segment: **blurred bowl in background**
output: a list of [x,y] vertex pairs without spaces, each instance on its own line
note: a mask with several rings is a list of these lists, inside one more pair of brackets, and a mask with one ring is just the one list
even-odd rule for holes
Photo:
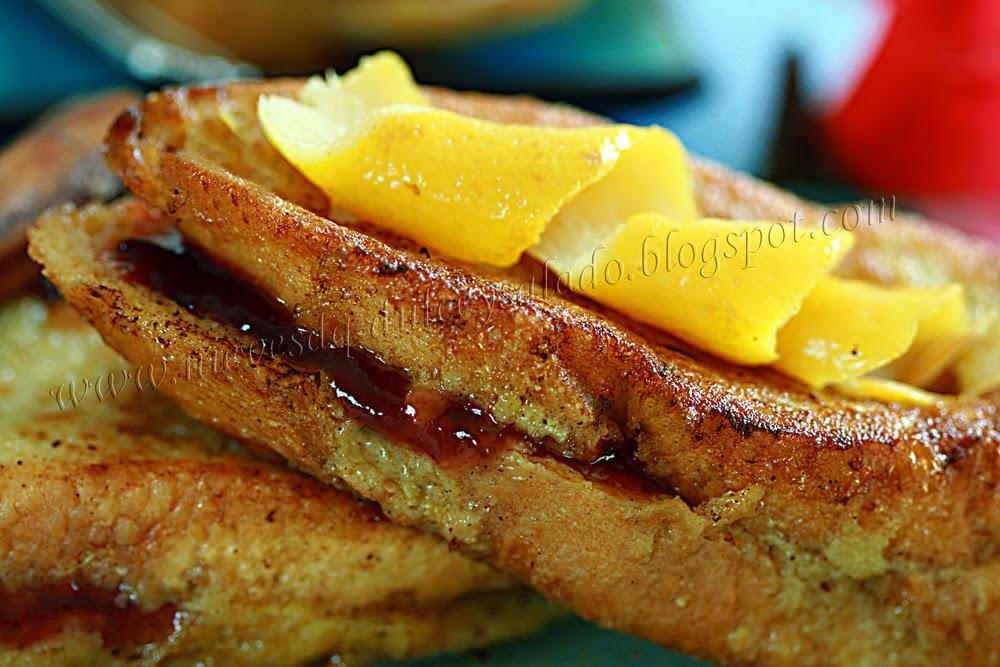
[[436,47],[463,39],[541,23],[561,16],[583,3],[579,0],[301,0],[294,2],[264,0],[104,0],[110,7],[136,26],[158,38],[198,53],[241,59],[256,64],[267,74],[312,72],[324,67],[349,65],[359,52],[376,47],[413,48]]

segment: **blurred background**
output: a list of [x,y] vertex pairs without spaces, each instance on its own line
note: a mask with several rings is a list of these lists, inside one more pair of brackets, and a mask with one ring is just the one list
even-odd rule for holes
[[884,194],[944,221],[996,237],[1000,231],[1000,5],[991,0],[813,0],[808,3],[762,0],[303,0],[0,0],[0,141],[14,133],[41,110],[70,94],[121,85],[147,89],[174,82],[317,72],[327,67],[349,68],[360,54],[388,47],[404,52],[422,81],[466,89],[530,93],[546,99],[567,100],[622,121],[661,124],[675,131],[692,151],[822,200]]

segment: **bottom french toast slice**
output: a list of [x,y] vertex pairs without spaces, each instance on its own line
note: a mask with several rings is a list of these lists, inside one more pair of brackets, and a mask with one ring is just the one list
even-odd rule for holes
[[450,551],[442,541],[390,523],[376,506],[248,453],[230,439],[191,419],[155,389],[164,379],[160,366],[132,367],[102,343],[98,335],[65,304],[51,305],[36,297],[21,297],[0,306],[0,554],[0,664],[60,665],[83,664],[311,664],[335,655],[344,665],[474,648],[534,631],[563,612],[511,579]]

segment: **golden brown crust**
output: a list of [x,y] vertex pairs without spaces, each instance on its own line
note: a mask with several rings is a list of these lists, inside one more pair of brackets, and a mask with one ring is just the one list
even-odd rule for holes
[[[81,389],[84,380],[117,376],[129,367],[61,305],[54,309],[27,297],[0,310],[0,376],[17,375],[10,385],[0,387],[6,409],[0,423],[0,606],[8,593],[38,590],[72,581],[84,587],[127,592],[133,604],[148,612],[169,604],[177,606],[177,629],[167,641],[128,650],[143,657],[139,664],[193,662],[208,657],[220,664],[299,664],[337,653],[356,662],[472,647],[532,631],[558,612],[509,579],[449,551],[440,541],[389,523],[371,506],[281,466],[253,459],[219,434],[193,421],[154,390],[138,391],[133,381],[118,381],[119,393],[100,400]],[[0,664],[109,664],[129,658],[124,652],[111,656],[94,637],[67,632],[22,649],[0,648]],[[79,405],[70,404],[71,393],[81,398]],[[148,388],[156,373],[144,379]]]
[[[531,296],[517,284],[538,271],[528,262],[507,275],[484,274],[383,243],[367,229],[334,224],[295,205],[322,211],[312,187],[294,188],[294,172],[281,159],[255,160],[267,148],[252,125],[233,140],[213,118],[218,102],[239,98],[246,109],[267,83],[161,94],[118,121],[109,137],[111,163],[134,193],[178,218],[184,235],[229,263],[246,267],[256,282],[298,308],[299,323],[313,328],[351,325],[352,343],[375,351],[392,366],[411,369],[415,385],[478,401],[538,442],[547,439],[560,455],[591,462],[609,438],[632,440],[645,471],[674,492],[671,496],[633,497],[588,481],[563,464],[520,447],[463,467],[442,465],[346,418],[330,391],[277,359],[243,368],[229,377],[197,376],[175,394],[188,410],[240,436],[265,442],[322,480],[342,479],[358,492],[381,503],[393,518],[437,531],[594,620],[717,660],[736,663],[803,664],[870,662],[996,664],[1000,519],[997,397],[951,399],[931,409],[811,395],[793,382],[765,372],[731,367],[617,315],[551,295]],[[162,297],[123,281],[119,270],[102,259],[106,245],[130,230],[87,221],[101,215],[65,213],[48,217],[33,235],[32,252],[71,301],[116,348],[138,363],[246,347],[246,340],[224,326],[180,312]],[[907,221],[861,232],[854,275],[911,279],[904,267],[931,266],[936,272],[918,279],[964,280],[977,300],[995,295],[996,250],[924,224]],[[785,219],[794,212],[816,224],[817,208],[744,177],[694,160],[700,204],[708,214]],[[493,117],[542,122],[591,123],[593,118],[523,100],[504,101],[436,94],[435,100]],[[406,318],[430,294],[439,318]],[[942,242],[950,250],[942,262],[928,252]],[[406,330],[379,330],[387,315]],[[256,184],[281,184],[283,200]],[[172,342],[165,350],[152,334]]]

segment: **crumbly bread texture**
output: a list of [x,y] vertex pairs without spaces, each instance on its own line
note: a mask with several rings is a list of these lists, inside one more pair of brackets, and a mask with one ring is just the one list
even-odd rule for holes
[[[331,222],[324,197],[283,161],[261,136],[253,112],[260,93],[294,91],[298,82],[281,81],[170,91],[149,97],[143,106],[120,117],[108,138],[110,163],[131,190],[162,215],[129,201],[115,208],[65,209],[47,216],[31,234],[31,252],[68,299],[116,349],[138,365],[166,361],[172,376],[163,389],[195,415],[242,439],[267,444],[310,474],[379,502],[392,519],[439,534],[594,621],[723,663],[786,665],[831,664],[1000,664],[1000,475],[998,395],[950,398],[935,407],[917,408],[815,393],[767,371],[734,367],[577,297],[524,289],[541,268],[528,261],[501,273],[435,258],[363,224]],[[193,316],[162,295],[124,279],[123,267],[108,259],[108,248],[124,237],[158,234],[176,224],[188,239],[294,307],[300,325],[343,337],[409,374],[414,388],[451,400],[472,400],[523,435],[488,455],[441,460],[352,418],[321,374],[303,372],[279,357],[247,361],[248,337],[210,318]],[[899,214],[894,221],[863,228],[844,274],[884,282],[916,284],[961,281],[976,304],[1000,303],[1000,253],[986,244]],[[805,225],[818,225],[823,210],[744,176],[692,158],[700,206],[707,215],[785,220],[796,212]],[[432,91],[435,104],[500,121],[569,125],[599,122],[586,114],[537,102]],[[632,467],[656,488],[628,489],[588,477],[578,467],[607,453],[609,441],[634,447]],[[183,376],[184,359],[208,359],[221,351],[239,360],[229,372]],[[436,317],[408,315],[432,303]]]

